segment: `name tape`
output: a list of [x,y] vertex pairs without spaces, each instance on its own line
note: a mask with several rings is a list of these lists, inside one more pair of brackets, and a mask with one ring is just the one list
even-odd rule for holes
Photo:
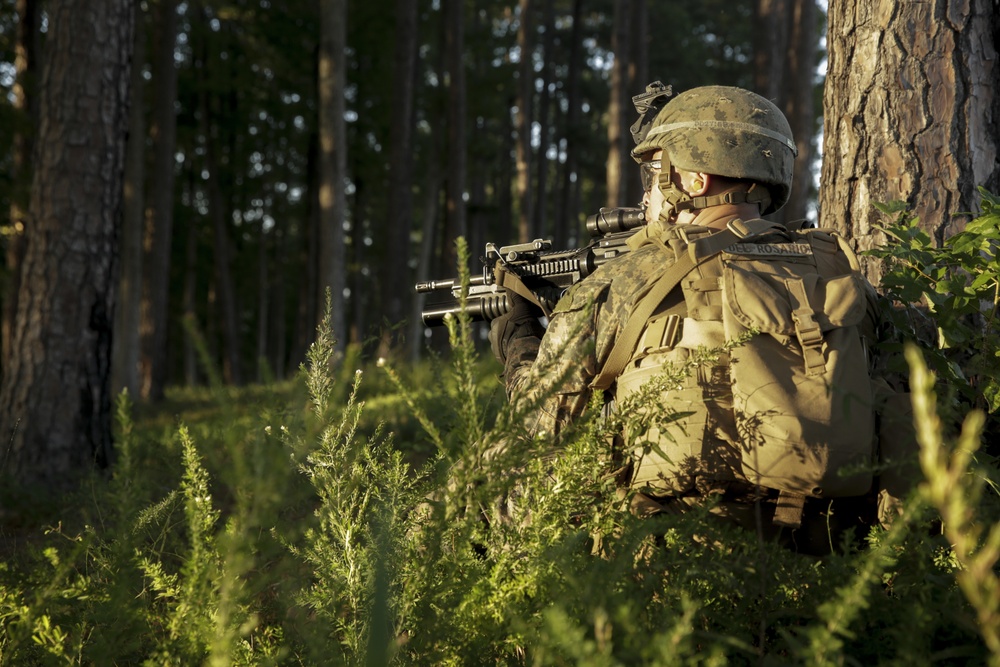
[[806,243],[791,243],[783,244],[761,243],[737,243],[725,249],[725,253],[730,254],[759,256],[806,257],[812,255],[812,248],[810,244]]

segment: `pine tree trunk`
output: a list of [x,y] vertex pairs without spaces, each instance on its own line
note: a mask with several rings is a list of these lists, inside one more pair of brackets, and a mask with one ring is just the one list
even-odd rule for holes
[[258,270],[257,340],[255,365],[257,369],[256,379],[258,383],[266,383],[271,372],[268,368],[268,352],[269,348],[271,279],[269,268],[269,236],[265,231],[262,224],[259,234],[258,255],[257,260]]
[[150,182],[152,186],[147,206],[144,247],[141,331],[142,347],[140,365],[141,395],[154,401],[163,398],[167,375],[167,338],[170,261],[173,230],[174,185],[175,180],[177,71],[174,59],[177,18],[177,0],[160,0],[156,22],[155,50],[152,63],[153,111],[150,130],[154,147]]
[[10,344],[17,310],[17,302],[20,285],[20,272],[25,250],[24,238],[31,173],[30,166],[36,128],[38,97],[35,85],[39,69],[39,34],[41,15],[36,0],[17,0],[16,9],[18,18],[17,41],[15,48],[15,77],[12,89],[13,105],[18,123],[13,132],[10,175],[13,186],[10,209],[11,234],[7,240],[6,257],[7,278],[0,324],[0,372],[4,372],[11,362],[12,349]]
[[[631,97],[644,91],[649,81],[649,14],[647,0],[632,0],[631,39],[631,60],[629,88],[623,101],[625,113],[624,122],[628,130],[635,119],[634,107],[631,103]],[[624,156],[623,178],[626,195],[624,199],[617,204],[621,206],[634,206],[639,204],[643,198],[642,182],[638,167],[631,157],[631,152],[634,142],[630,142],[631,135],[630,131],[626,131],[624,144],[627,150]]]
[[209,104],[203,104],[204,134],[207,139],[206,166],[209,176],[206,184],[210,219],[213,231],[214,267],[219,307],[217,315],[222,335],[223,378],[228,384],[239,385],[244,382],[244,376],[240,342],[237,300],[232,272],[232,253],[228,221],[230,217],[231,209],[224,196],[220,179],[220,161],[217,152],[218,148],[211,127],[213,120]]
[[550,160],[547,155],[550,142],[552,123],[550,115],[552,72],[553,65],[554,31],[555,22],[552,0],[543,0],[543,26],[542,47],[541,51],[542,63],[542,89],[539,95],[537,116],[540,127],[539,148],[535,161],[535,182],[531,232],[528,240],[544,236],[551,239],[550,222],[547,215],[546,204],[549,199],[548,181]]
[[812,181],[814,149],[813,140],[816,118],[814,99],[815,86],[814,81],[818,58],[819,36],[817,25],[817,8],[815,0],[757,0],[755,7],[755,34],[754,75],[755,91],[773,101],[784,113],[790,125],[798,150],[794,168],[793,187],[785,208],[767,217],[779,222],[805,218],[814,187]]
[[520,11],[517,38],[519,52],[517,108],[516,181],[518,208],[518,238],[521,243],[531,241],[532,231],[532,210],[533,192],[531,182],[532,149],[531,144],[531,131],[533,120],[534,76],[532,58],[534,47],[533,17],[534,11],[532,0],[519,0]]
[[[198,274],[197,267],[198,243],[196,226],[190,223],[186,228],[185,245],[184,281],[182,296],[182,303],[183,315],[187,330],[198,322],[197,314]],[[196,386],[199,380],[198,369],[198,353],[194,336],[190,335],[183,336],[182,363],[184,381],[187,386]],[[194,193],[197,187],[192,176],[188,189],[189,193]]]
[[632,11],[630,0],[615,0],[614,23],[612,37],[612,50],[614,54],[614,64],[612,69],[608,121],[608,145],[606,206],[611,207],[621,206],[627,201],[626,165],[632,163],[629,154],[631,142],[626,118],[630,109],[629,78]]
[[562,171],[562,181],[559,189],[558,208],[555,217],[554,246],[558,248],[566,247],[568,240],[578,223],[579,209],[574,204],[577,200],[575,193],[579,183],[577,176],[578,162],[578,145],[582,132],[580,125],[581,106],[580,97],[581,46],[582,36],[582,0],[574,0],[572,10],[572,27],[571,31],[567,81],[567,109],[564,142],[566,158]]
[[297,306],[292,348],[289,356],[291,367],[296,368],[305,360],[308,348],[315,336],[316,325],[321,315],[321,303],[318,298],[324,293],[319,287],[320,217],[319,194],[320,187],[319,164],[319,137],[317,132],[310,135],[306,164],[306,176],[308,204],[299,245],[295,248],[299,264],[302,268],[302,275],[297,288]]
[[[396,0],[396,48],[394,65],[392,123],[390,131],[389,164],[389,199],[388,210],[392,220],[385,230],[387,237],[382,279],[382,306],[384,317],[393,325],[400,323],[407,315],[412,292],[413,275],[408,263],[411,252],[410,236],[413,226],[413,113],[417,48],[417,5],[411,0]],[[378,355],[382,357],[388,356],[396,342],[389,326],[382,330]]]
[[64,0],[49,6],[47,60],[40,82],[39,133],[29,207],[30,220],[17,313],[12,334],[12,355],[0,389],[0,441],[4,442],[0,471],[25,481],[61,486],[95,465],[108,465],[112,459],[110,363],[117,247],[116,227],[122,204],[122,176],[127,128],[134,3],[129,0]]
[[447,181],[445,205],[447,225],[445,237],[448,243],[446,257],[451,259],[450,266],[453,272],[456,265],[454,242],[458,237],[468,237],[467,213],[465,200],[467,163],[466,132],[466,88],[464,62],[464,19],[463,2],[459,0],[445,0],[444,5],[445,22],[447,27],[445,39],[446,47],[446,67],[449,75],[448,98],[448,130]]
[[318,77],[319,107],[319,219],[320,223],[319,266],[319,318],[323,318],[328,289],[330,295],[332,327],[337,349],[343,351],[347,339],[345,291],[347,276],[344,224],[346,216],[345,191],[347,156],[345,109],[347,0],[320,0],[321,23]]
[[132,95],[124,178],[123,213],[120,237],[120,270],[115,322],[112,371],[112,387],[115,394],[125,389],[132,398],[140,396],[139,364],[140,360],[140,318],[142,298],[145,159],[146,137],[143,67],[145,60],[145,20],[141,9],[136,8],[134,51],[130,87]]
[[802,219],[807,216],[810,201],[816,192],[813,177],[815,151],[813,145],[816,124],[815,77],[819,47],[818,8],[815,0],[794,0],[785,59],[788,66],[781,95],[781,106],[789,122],[798,150],[793,173],[793,185],[788,202],[778,214],[784,220]]
[[[1000,72],[995,41],[999,11],[995,0],[972,0],[964,5],[946,2],[900,3],[888,0],[831,3],[828,18],[829,65],[824,97],[824,159],[820,203],[821,223],[847,234],[860,251],[877,246],[884,240],[874,226],[888,222],[873,207],[873,202],[905,201],[920,218],[922,227],[939,243],[963,227],[969,216],[961,214],[978,209],[977,185],[996,192],[1000,183],[998,148],[1000,141]],[[877,285],[883,271],[873,259],[863,258],[869,278]]]

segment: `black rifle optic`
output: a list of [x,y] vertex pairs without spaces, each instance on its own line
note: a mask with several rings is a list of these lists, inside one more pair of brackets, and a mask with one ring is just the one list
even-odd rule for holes
[[[609,208],[589,217],[585,223],[592,240],[582,248],[553,251],[551,240],[537,239],[528,243],[498,247],[493,243],[486,243],[482,275],[471,277],[464,308],[473,321],[489,321],[506,313],[509,308],[506,288],[497,282],[497,274],[506,271],[531,292],[545,313],[549,314],[566,289],[588,275],[605,263],[629,251],[627,240],[646,222],[643,208]],[[443,324],[445,315],[461,313],[460,299],[462,287],[458,278],[420,282],[414,287],[417,293],[442,293],[445,298],[428,305],[422,313],[423,324],[430,327]]]

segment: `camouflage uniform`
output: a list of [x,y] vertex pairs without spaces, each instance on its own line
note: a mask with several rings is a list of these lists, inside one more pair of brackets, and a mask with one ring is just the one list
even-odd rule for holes
[[[540,329],[525,330],[506,344],[504,376],[508,398],[515,408],[533,405],[540,396],[543,402],[526,417],[528,432],[550,438],[556,451],[563,428],[581,415],[591,400],[594,380],[599,376],[633,308],[672,259],[661,247],[677,237],[673,217],[678,211],[703,209],[724,204],[755,203],[763,214],[777,210],[788,200],[795,149],[786,119],[773,104],[746,91],[712,85],[690,91],[671,101],[660,111],[649,133],[632,154],[637,157],[662,148],[664,165],[658,186],[669,206],[660,219],[633,237],[632,252],[602,267],[570,289],[557,305],[543,336]],[[671,167],[692,172],[699,171],[756,184],[744,192],[730,192],[710,197],[692,197],[671,182]],[[750,500],[759,499],[760,489],[728,483],[710,489],[699,485],[698,492],[727,493],[717,512],[749,528],[760,527],[760,516]],[[829,525],[829,515],[804,524],[798,536],[808,550],[823,552],[829,529],[835,534],[838,527]],[[697,502],[693,497],[649,496],[638,493],[632,509],[643,514],[677,510],[678,504]],[[843,498],[836,512],[824,512],[853,526],[871,506],[870,499]],[[681,320],[689,314],[682,291],[676,288],[660,305],[654,315],[676,314]],[[872,334],[879,316],[872,288],[865,329]],[[645,238],[659,239],[659,243],[642,243]],[[814,504],[810,512],[816,519],[818,505]],[[766,529],[777,531],[765,518]],[[727,439],[739,443],[738,435]]]
[[[677,190],[670,180],[671,166],[691,171],[702,170],[728,178],[743,179],[762,185],[740,195],[737,201],[758,204],[764,214],[779,209],[788,199],[796,150],[788,123],[779,109],[767,100],[745,90],[723,86],[704,86],[687,91],[661,107],[653,122],[645,128],[632,155],[639,161],[644,154],[662,148],[664,165],[658,183],[676,209],[697,209],[724,203],[720,197],[693,200]],[[566,376],[529,429],[557,436],[563,425],[581,414],[590,397],[589,384],[605,362],[617,334],[645,285],[664,268],[665,255],[654,246],[645,246],[606,265],[570,289],[558,305],[544,337],[530,335],[512,340],[506,350],[505,373],[508,398],[514,402],[552,388],[553,380]],[[656,238],[673,226],[671,220],[662,217],[634,238],[634,248],[645,234]],[[675,308],[683,308],[683,297],[673,294]]]
[[[508,351],[504,374],[508,398],[515,407],[519,401],[531,401],[536,395],[548,397],[527,424],[529,432],[558,438],[564,426],[581,415],[591,398],[591,383],[598,374],[613,346],[618,332],[651,276],[663,269],[664,253],[656,246],[646,245],[602,267],[572,287],[556,306],[544,337],[528,336],[512,340]],[[643,231],[653,235],[663,226],[655,223]]]

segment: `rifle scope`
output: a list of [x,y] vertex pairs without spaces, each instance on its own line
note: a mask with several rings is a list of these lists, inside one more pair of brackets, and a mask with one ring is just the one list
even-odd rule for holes
[[592,238],[608,234],[632,230],[645,224],[645,209],[628,207],[626,208],[603,208],[596,214],[589,216],[586,221],[586,227]]

